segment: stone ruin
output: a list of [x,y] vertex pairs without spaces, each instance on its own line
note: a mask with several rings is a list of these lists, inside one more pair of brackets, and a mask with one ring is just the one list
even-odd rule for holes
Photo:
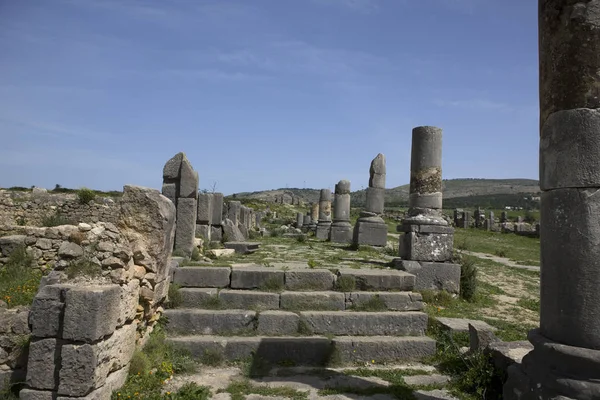
[[184,153],[180,152],[167,161],[163,169],[163,182],[162,193],[175,204],[177,212],[177,218],[174,251],[178,254],[188,257],[192,255],[194,247],[202,247],[203,241],[212,242],[231,242],[230,246],[237,248],[236,243],[244,242],[249,239],[250,231],[259,226],[262,215],[255,213],[253,209],[242,205],[240,201],[231,201],[224,203],[223,193],[216,193],[198,192],[199,177]]
[[[10,235],[0,237],[0,252],[4,256],[22,246],[33,259],[32,268],[51,270],[43,279],[29,311],[28,307],[0,308],[0,389],[6,382],[25,382],[25,387],[20,392],[20,398],[28,400],[47,399],[109,399],[113,390],[122,386],[126,378],[130,361],[136,346],[143,344],[163,312],[162,305],[167,295],[173,265],[170,258],[175,234],[175,206],[156,190],[125,185],[115,222],[95,222],[53,227],[4,226],[2,231]],[[97,267],[98,275],[95,279],[88,276],[69,278],[65,272],[74,263],[86,263]],[[13,346],[15,339],[23,335],[30,335],[29,351],[25,354]]]
[[353,243],[355,246],[362,245],[368,245],[384,247],[387,243],[387,225],[381,216],[384,210],[385,192],[385,183],[386,171],[385,156],[380,152],[371,163],[370,172],[369,186],[367,189],[365,210],[361,211],[360,216],[357,221],[353,233]]
[[442,129],[429,126],[415,127],[412,132],[412,143],[409,206],[407,216],[397,228],[401,235],[399,241],[399,259],[395,260],[395,266],[416,276],[415,289],[420,290],[430,289],[437,290],[445,290],[452,293],[458,293],[460,289],[460,279],[461,269],[460,265],[452,263],[453,253],[453,236],[454,230],[442,216],[442,171],[441,167],[442,157]]

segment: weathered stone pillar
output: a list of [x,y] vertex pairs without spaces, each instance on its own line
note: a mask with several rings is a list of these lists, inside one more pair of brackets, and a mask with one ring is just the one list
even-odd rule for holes
[[316,231],[316,238],[324,240],[329,238],[329,233],[331,226],[331,191],[328,189],[322,189],[320,193],[319,208],[319,213],[317,226]]
[[471,222],[471,217],[469,212],[467,211],[463,211],[462,214],[462,227],[465,229],[470,228]]
[[415,290],[446,290],[457,294],[460,289],[460,265],[451,263],[453,252],[453,236],[454,230],[441,215],[442,203],[442,129],[434,127],[425,126],[412,129],[411,176],[408,215],[396,229],[402,233],[399,242],[399,253],[401,260],[395,260],[394,265],[398,268],[416,275]]
[[296,227],[297,229],[301,229],[303,227],[304,221],[304,215],[302,212],[298,212],[297,214],[296,221]]
[[334,215],[329,238],[331,242],[338,243],[351,243],[353,234],[352,227],[350,223],[350,182],[346,180],[341,180],[335,185],[334,206],[333,211]]
[[177,212],[177,217],[174,250],[180,252],[187,256],[191,255],[193,249],[196,229],[197,209],[197,200],[199,180],[197,172],[193,170],[191,164],[183,152],[180,152],[170,159],[165,165],[163,169],[163,186],[162,190],[163,194],[175,204]]
[[309,212],[308,212],[304,215],[303,220],[303,225],[302,230],[303,232],[307,232],[310,228],[311,222],[311,217]]
[[309,227],[311,231],[315,231],[316,229],[319,217],[319,203],[314,203],[312,204],[311,205],[311,222]]
[[477,207],[474,212],[475,227],[477,228],[481,228],[482,224],[482,220],[486,217],[482,216],[482,211],[480,207]]
[[600,4],[597,0],[539,0],[540,124],[541,250],[541,283],[540,328],[530,331],[528,338],[535,348],[524,357],[522,363],[511,366],[508,371],[508,380],[504,387],[504,399],[570,399],[587,400],[600,399],[600,156]]
[[385,222],[381,217],[384,211],[386,170],[385,157],[381,152],[371,161],[369,185],[366,192],[366,203],[365,210],[361,212],[353,231],[353,244],[356,246],[363,244],[378,246],[386,246],[387,242],[387,226]]
[[508,222],[508,213],[506,211],[502,211],[500,219],[500,222],[503,223]]

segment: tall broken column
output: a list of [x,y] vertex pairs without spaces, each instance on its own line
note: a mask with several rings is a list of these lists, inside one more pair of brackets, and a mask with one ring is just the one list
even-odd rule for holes
[[174,203],[176,207],[176,226],[174,250],[186,256],[191,256],[194,245],[196,227],[197,211],[197,199],[199,180],[198,173],[192,168],[191,164],[184,153],[180,152],[170,159],[165,165],[163,169],[163,182],[162,193]]
[[346,180],[341,180],[336,184],[335,188],[333,214],[334,214],[329,237],[330,241],[336,243],[351,243],[353,231],[350,222],[350,182]]
[[371,161],[369,185],[366,192],[366,204],[365,209],[361,212],[353,231],[353,244],[356,246],[361,245],[386,246],[387,242],[387,226],[385,222],[381,217],[384,210],[386,167],[385,156],[380,153]]
[[600,7],[598,1],[539,0],[540,126],[541,250],[541,281],[540,328],[530,331],[528,338],[535,348],[518,363],[508,369],[508,380],[504,387],[504,399],[571,399],[588,400],[600,398],[600,160],[600,46]]
[[399,240],[399,255],[401,259],[394,262],[395,266],[416,276],[415,290],[444,290],[454,293],[460,292],[460,265],[451,263],[453,252],[453,236],[454,230],[442,216],[442,129],[435,127],[427,126],[413,128],[412,135],[411,168],[409,207],[407,216],[396,229],[402,233]]
[[320,193],[319,208],[319,212],[318,221],[316,229],[316,238],[319,239],[325,240],[329,238],[329,233],[331,226],[332,222],[331,217],[331,191],[328,189],[322,189]]

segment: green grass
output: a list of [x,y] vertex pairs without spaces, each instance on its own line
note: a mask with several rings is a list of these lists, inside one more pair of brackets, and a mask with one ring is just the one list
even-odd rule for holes
[[458,249],[484,253],[493,255],[499,253],[503,254],[511,260],[524,263],[528,265],[540,265],[540,239],[521,236],[509,233],[490,232],[476,229],[466,229],[456,228],[454,237],[455,247]]
[[111,400],[118,400],[130,398],[141,398],[151,400],[165,399],[170,400],[177,400],[208,399],[211,392],[206,388],[195,385],[187,385],[183,387],[176,393],[163,393],[164,382],[175,374],[195,372],[197,367],[187,352],[177,349],[166,341],[166,335],[161,327],[157,326],[150,336],[143,350],[136,350],[131,361],[128,378],[124,386],[112,393]]
[[231,383],[224,389],[219,390],[218,393],[227,393],[231,394],[231,400],[243,400],[247,394],[255,394],[265,396],[270,396],[274,397],[276,396],[285,397],[294,400],[304,400],[308,399],[308,392],[304,392],[288,387],[273,387],[259,386],[252,383],[248,380],[240,380]]
[[31,256],[27,254],[25,247],[21,246],[16,248],[10,255],[8,261],[4,267],[0,268],[0,300],[6,302],[9,308],[21,305],[31,305],[34,297],[37,292],[42,274],[39,270],[31,268],[33,260]]

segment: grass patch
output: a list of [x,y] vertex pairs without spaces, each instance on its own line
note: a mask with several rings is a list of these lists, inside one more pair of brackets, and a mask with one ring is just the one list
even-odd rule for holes
[[223,352],[218,349],[206,349],[202,355],[200,359],[200,363],[204,365],[212,366],[214,367],[222,365],[225,361]]
[[165,308],[173,309],[179,307],[183,302],[183,297],[180,291],[180,287],[178,284],[170,283],[168,291],[168,299],[165,303]]
[[0,299],[7,303],[9,308],[21,305],[31,305],[34,297],[37,292],[42,274],[39,270],[32,268],[33,259],[27,252],[25,246],[19,246],[11,253],[7,262],[0,270]]
[[348,275],[344,275],[339,277],[338,278],[335,285],[335,289],[336,291],[345,292],[350,292],[354,290],[356,290],[357,284],[356,279],[354,276]]
[[540,239],[516,235],[511,233],[490,232],[476,229],[466,229],[456,228],[454,240],[456,249],[467,250],[489,254],[498,254],[496,253],[510,254],[510,259],[517,262],[527,262],[527,265],[540,265]]
[[196,385],[192,386],[188,385],[184,386],[176,393],[162,393],[164,381],[171,378],[174,374],[194,372],[198,364],[193,362],[188,353],[176,348],[166,341],[166,335],[161,327],[157,326],[150,336],[143,350],[135,352],[131,362],[128,378],[124,386],[120,389],[113,392],[111,399],[116,400],[131,398],[140,398],[154,400],[164,399],[175,400],[207,399],[211,393],[208,389]]
[[57,210],[55,213],[43,217],[41,223],[43,227],[54,227],[64,225],[69,225],[73,223],[65,217],[61,212]]
[[217,393],[229,393],[231,396],[231,400],[243,400],[247,394],[254,394],[273,397],[278,396],[285,397],[294,400],[304,400],[308,399],[308,393],[287,387],[271,387],[255,385],[248,380],[244,379],[232,383],[224,389],[219,390]]
[[531,298],[522,298],[517,301],[517,305],[524,308],[535,312],[539,314],[540,310],[540,301],[539,299]]
[[472,301],[475,295],[477,288],[478,281],[477,280],[477,267],[475,263],[475,259],[472,257],[460,257],[461,272],[460,281],[460,296],[464,299],[468,301]]
[[468,342],[467,334],[452,334],[442,329],[436,324],[431,324],[429,334],[435,337],[437,341],[436,353],[432,360],[441,372],[448,374],[451,378],[449,386],[453,392],[459,392],[466,395],[466,399],[491,399],[498,400],[502,399],[502,388],[506,378],[503,374],[496,370],[489,355],[479,352],[467,354],[461,354],[459,349]]

